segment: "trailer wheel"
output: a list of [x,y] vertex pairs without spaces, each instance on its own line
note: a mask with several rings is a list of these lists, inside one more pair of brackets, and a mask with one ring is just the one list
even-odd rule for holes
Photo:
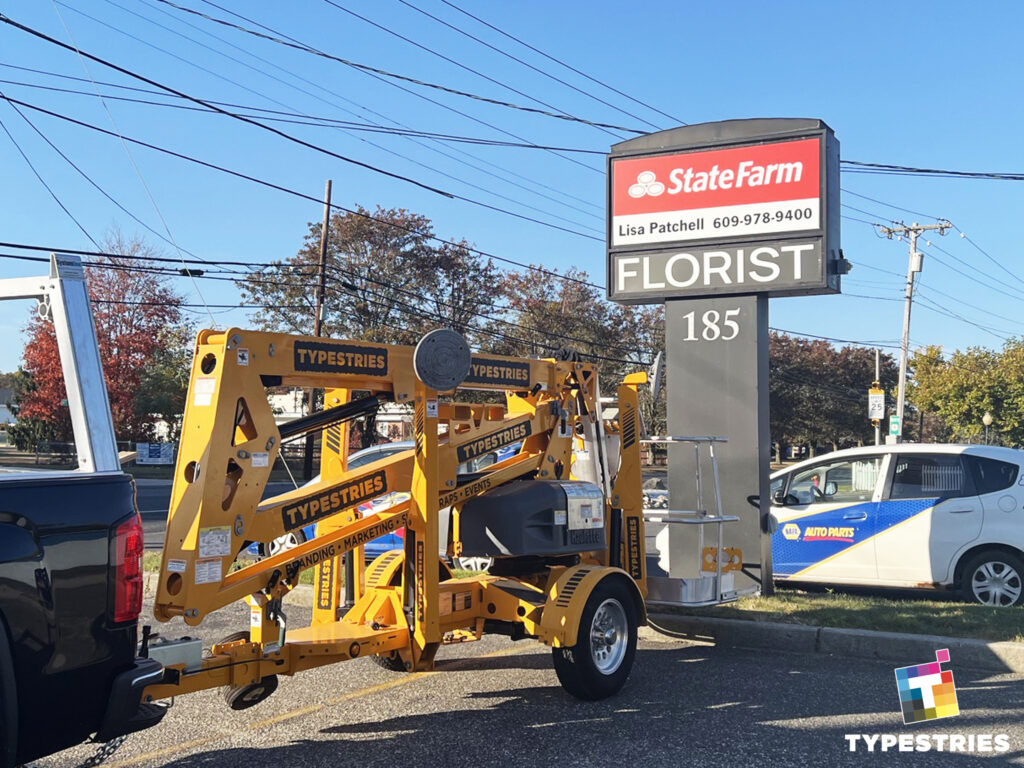
[[393,651],[386,655],[377,655],[371,656],[373,662],[384,669],[394,672],[405,672],[406,670],[404,661],[401,658],[397,651]]
[[559,681],[568,693],[582,700],[599,700],[615,694],[622,688],[630,672],[636,652],[638,620],[634,596],[623,582],[616,578],[607,578],[598,583],[588,598],[582,613],[575,645],[552,649],[554,667]]
[[[231,709],[237,711],[246,709],[259,703],[267,698],[276,691],[278,684],[277,675],[269,675],[256,682],[243,686],[225,686],[221,687],[221,693],[225,701]],[[250,640],[250,631],[244,630],[230,634],[218,641],[218,645]]]
[[[374,655],[370,657],[376,665],[389,671],[396,672],[407,672],[404,662],[396,650],[384,655]],[[445,559],[439,559],[439,581],[444,581],[454,578],[451,569]],[[390,579],[389,586],[394,587],[401,586],[402,570],[400,566],[394,573]]]
[[235,687],[226,686],[222,688],[222,695],[230,708],[237,711],[246,709],[255,705],[269,697],[278,688],[278,680],[277,675],[268,675],[255,683],[251,683],[245,686]]

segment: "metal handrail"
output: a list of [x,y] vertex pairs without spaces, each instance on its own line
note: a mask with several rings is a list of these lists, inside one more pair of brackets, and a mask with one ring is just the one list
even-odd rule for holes
[[723,437],[713,436],[651,436],[641,440],[640,443],[670,443],[675,442],[698,443],[727,443],[728,439]]
[[709,524],[721,524],[729,522],[737,522],[741,519],[737,516],[705,517],[700,518],[694,517],[689,518],[673,517],[662,515],[650,515],[644,514],[644,520],[655,523],[670,524],[702,525]]

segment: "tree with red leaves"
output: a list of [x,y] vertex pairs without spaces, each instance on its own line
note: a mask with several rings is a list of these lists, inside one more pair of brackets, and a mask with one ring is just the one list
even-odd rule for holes
[[[125,238],[116,230],[106,237],[104,251],[125,256],[108,256],[97,260],[104,266],[86,269],[99,347],[116,435],[121,440],[143,440],[152,437],[155,420],[180,415],[188,374],[188,334],[182,323],[182,297],[175,293],[164,276],[139,270],[148,265],[146,258],[157,254],[139,238]],[[33,315],[26,329],[29,339],[24,354],[24,369],[33,382],[19,404],[19,419],[36,419],[50,426],[54,440],[72,440],[72,434],[62,370],[52,323]],[[167,411],[152,411],[156,402]],[[168,364],[170,358],[181,365]]]

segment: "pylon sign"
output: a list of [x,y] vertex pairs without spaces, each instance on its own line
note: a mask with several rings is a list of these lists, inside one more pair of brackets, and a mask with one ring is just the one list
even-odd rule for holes
[[608,298],[625,303],[650,303],[669,298],[763,293],[772,296],[839,293],[843,263],[840,252],[839,144],[830,128],[818,119],[737,120],[683,127],[639,137],[614,146],[608,160]]

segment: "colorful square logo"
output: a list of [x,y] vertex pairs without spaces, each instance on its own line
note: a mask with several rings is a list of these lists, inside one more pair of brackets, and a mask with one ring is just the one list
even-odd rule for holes
[[894,669],[895,673],[903,717],[906,724],[954,716],[959,715],[959,709],[952,671],[942,669],[941,665],[950,661],[949,649],[936,650],[936,662]]

